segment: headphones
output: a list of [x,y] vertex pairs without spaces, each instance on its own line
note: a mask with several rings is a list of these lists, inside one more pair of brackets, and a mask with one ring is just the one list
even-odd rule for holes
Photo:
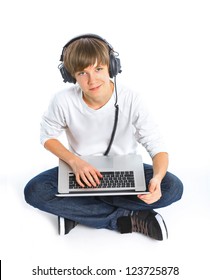
[[61,63],[58,66],[59,69],[63,79],[63,82],[76,83],[76,79],[73,77],[71,75],[66,69],[63,62],[64,53],[67,47],[74,42],[82,38],[94,38],[100,40],[106,44],[108,48],[109,52],[109,72],[110,78],[117,77],[115,76],[119,73],[121,73],[121,66],[120,59],[116,56],[118,56],[118,53],[113,50],[113,48],[106,40],[99,36],[95,34],[85,34],[73,38],[69,41],[67,42],[63,48],[60,58]]

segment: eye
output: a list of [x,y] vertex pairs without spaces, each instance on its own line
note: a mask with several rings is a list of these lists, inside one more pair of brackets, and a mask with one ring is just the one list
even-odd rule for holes
[[85,76],[86,74],[86,72],[85,71],[82,71],[78,72],[74,75],[77,76]]
[[86,72],[82,71],[77,74],[80,76],[82,76],[86,74]]
[[103,70],[103,67],[97,67],[96,70],[98,72]]

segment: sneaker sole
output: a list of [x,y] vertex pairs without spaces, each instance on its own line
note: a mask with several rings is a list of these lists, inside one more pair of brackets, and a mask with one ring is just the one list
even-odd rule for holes
[[65,235],[65,219],[61,217],[59,217],[59,234],[61,235]]
[[163,241],[168,239],[168,232],[164,221],[161,215],[160,214],[156,214],[155,217],[158,222],[159,225],[161,229]]

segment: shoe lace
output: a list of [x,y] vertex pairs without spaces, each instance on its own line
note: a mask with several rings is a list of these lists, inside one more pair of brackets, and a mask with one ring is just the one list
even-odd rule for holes
[[145,220],[139,219],[138,215],[133,215],[132,220],[132,231],[135,232],[139,232],[148,236],[149,236],[148,227],[148,222]]

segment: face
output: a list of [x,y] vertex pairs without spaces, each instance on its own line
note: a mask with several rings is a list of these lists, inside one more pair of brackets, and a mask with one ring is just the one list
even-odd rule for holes
[[87,99],[97,101],[97,99],[100,99],[111,93],[110,91],[111,89],[110,82],[109,73],[107,65],[99,65],[96,63],[93,65],[89,66],[82,71],[77,72],[75,73],[75,77],[77,81],[83,92],[84,97]]

